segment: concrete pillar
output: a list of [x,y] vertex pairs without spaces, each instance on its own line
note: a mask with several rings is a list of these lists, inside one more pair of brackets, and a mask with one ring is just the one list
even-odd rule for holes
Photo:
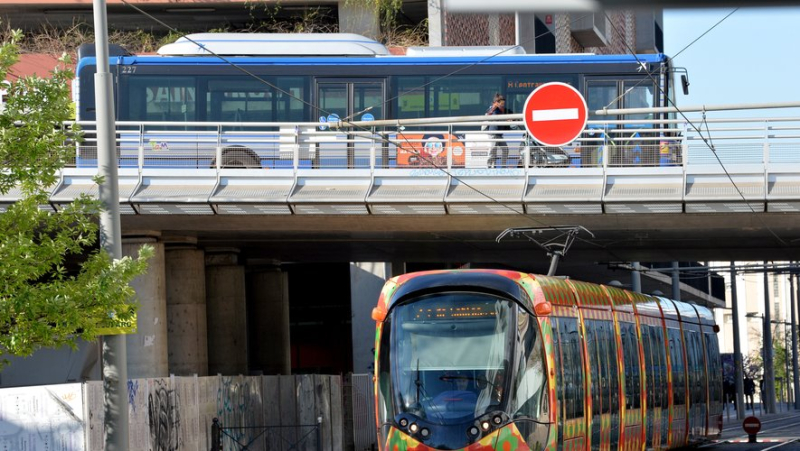
[[168,356],[167,307],[165,281],[165,261],[164,244],[158,241],[159,233],[155,232],[141,235],[122,237],[122,252],[124,256],[137,256],[140,247],[146,244],[154,248],[154,255],[148,262],[147,272],[133,280],[131,284],[135,291],[139,307],[137,314],[137,333],[127,337],[127,352],[128,374],[129,379],[140,378],[164,377],[169,375]]
[[208,375],[208,357],[206,305],[205,266],[204,252],[196,248],[196,238],[190,238],[181,243],[168,239],[164,239],[166,245],[165,252],[168,334],[169,373],[174,375],[183,376],[193,375],[204,376]]
[[249,306],[252,347],[250,368],[255,371],[259,370],[264,374],[292,374],[292,362],[291,345],[289,337],[289,274],[282,272],[278,264],[265,264],[256,261],[248,262],[250,280],[249,285],[252,289],[248,300]]
[[429,42],[429,46],[436,47],[445,45],[445,28],[444,15],[442,9],[442,0],[428,0],[428,22]]
[[238,249],[206,249],[205,256],[206,312],[208,336],[208,373],[214,375],[218,374],[227,375],[247,374],[247,344],[245,270],[243,266],[238,264]]
[[374,349],[375,323],[371,316],[372,309],[376,306],[383,285],[392,273],[392,264],[383,262],[356,262],[350,264],[351,300],[352,333],[353,351],[353,372],[357,374],[371,372],[374,364]]
[[521,46],[527,54],[532,54],[536,53],[536,17],[534,13],[516,12],[515,17],[515,37],[516,45]]
[[373,2],[360,2],[344,0],[339,0],[338,5],[339,31],[343,33],[354,33],[362,35],[369,38],[375,39],[379,38],[380,30],[378,11]]
[[675,300],[680,301],[681,299],[680,277],[679,262],[673,260],[672,265],[672,299]]
[[632,292],[642,293],[640,265],[639,262],[632,262],[631,282],[632,286]]

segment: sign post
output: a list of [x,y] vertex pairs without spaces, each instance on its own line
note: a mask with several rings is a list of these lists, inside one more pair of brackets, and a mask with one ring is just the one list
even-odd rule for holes
[[570,85],[558,81],[541,85],[530,94],[524,105],[524,121],[526,129],[532,138],[545,146],[560,147],[568,144],[578,138],[586,125],[588,116],[588,108],[585,100],[579,91]]
[[750,416],[745,418],[742,425],[744,431],[748,434],[749,438],[748,443],[757,443],[757,434],[761,428],[761,422],[756,416]]

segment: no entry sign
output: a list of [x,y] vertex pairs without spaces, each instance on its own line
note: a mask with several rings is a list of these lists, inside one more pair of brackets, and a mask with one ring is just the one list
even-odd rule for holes
[[745,418],[742,425],[744,430],[747,434],[752,435],[757,434],[760,430],[762,425],[760,421],[757,417],[753,416],[748,416],[750,417]]
[[533,139],[544,145],[559,147],[567,144],[575,140],[586,126],[588,111],[587,105],[582,95],[573,87],[567,84],[558,82],[542,84],[530,94],[525,103],[524,110],[524,121],[526,129]]

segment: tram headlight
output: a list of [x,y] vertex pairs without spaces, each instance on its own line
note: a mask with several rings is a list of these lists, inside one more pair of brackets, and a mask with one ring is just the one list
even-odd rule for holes
[[503,420],[501,416],[499,415],[493,417],[492,421],[495,425],[499,425],[501,424]]
[[489,421],[488,421],[485,420],[481,422],[481,426],[484,431],[488,431],[489,430],[491,425],[490,425]]
[[428,438],[430,434],[430,430],[426,428],[422,428],[420,431],[420,436],[423,438]]
[[471,426],[468,430],[469,435],[474,437],[479,435],[480,431],[477,426]]
[[412,433],[416,433],[418,431],[419,427],[416,423],[412,423],[409,427],[409,429]]
[[408,419],[404,418],[401,418],[399,421],[399,425],[404,428],[408,426],[409,422],[408,423]]

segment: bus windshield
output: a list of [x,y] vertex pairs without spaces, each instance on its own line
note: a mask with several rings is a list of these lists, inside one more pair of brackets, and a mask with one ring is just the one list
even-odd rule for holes
[[424,297],[417,301],[398,306],[393,311],[390,352],[394,366],[393,383],[395,414],[409,413],[436,424],[453,424],[473,419],[487,412],[504,409],[513,347],[513,305],[510,301],[490,295],[473,293],[444,293]]

